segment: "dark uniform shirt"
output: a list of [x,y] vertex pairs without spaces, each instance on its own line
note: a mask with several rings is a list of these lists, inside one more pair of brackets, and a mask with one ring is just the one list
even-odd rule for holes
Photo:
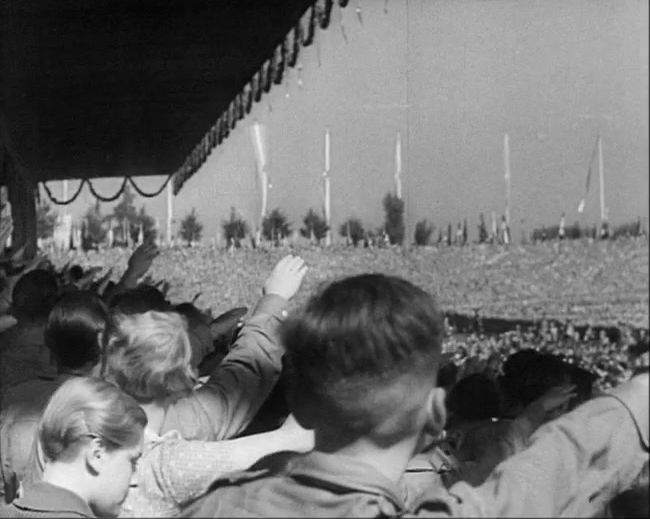
[[44,482],[38,482],[25,488],[22,496],[15,499],[12,503],[0,505],[0,518],[17,517],[50,518],[94,518],[95,516],[87,503],[78,495],[66,489]]

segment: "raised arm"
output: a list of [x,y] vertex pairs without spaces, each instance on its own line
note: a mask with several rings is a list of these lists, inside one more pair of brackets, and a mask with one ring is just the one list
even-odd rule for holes
[[288,255],[278,262],[264,284],[262,297],[253,311],[251,316],[245,323],[232,349],[210,376],[206,384],[196,391],[213,424],[214,439],[224,439],[233,437],[245,428],[259,409],[277,381],[281,371],[281,358],[284,351],[278,340],[277,332],[279,325],[286,315],[286,304],[297,292],[308,269],[300,257]]
[[634,377],[608,395],[592,399],[569,413],[540,427],[533,435],[527,448],[498,465],[484,484],[476,488],[461,482],[451,487],[450,491],[459,501],[452,504],[454,515],[465,516],[519,517],[530,516],[562,517],[594,516],[616,495],[630,486],[648,462],[648,433],[649,426],[648,373]]
[[151,266],[155,257],[159,255],[159,250],[155,244],[151,243],[144,243],[136,248],[133,252],[128,261],[127,268],[117,284],[110,290],[110,294],[106,294],[107,297],[111,297],[125,291],[136,287],[139,279],[144,276]]
[[313,432],[300,427],[293,417],[289,416],[283,425],[277,430],[236,439],[220,441],[187,441],[179,439],[165,440],[154,446],[141,462],[138,471],[138,490],[147,500],[160,499],[173,508],[180,507],[205,492],[213,481],[229,472],[245,470],[261,458],[279,451],[307,452],[313,448]]

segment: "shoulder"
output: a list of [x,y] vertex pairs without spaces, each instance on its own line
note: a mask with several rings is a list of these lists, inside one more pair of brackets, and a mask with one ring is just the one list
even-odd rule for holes
[[203,388],[184,393],[167,404],[161,430],[164,433],[174,430],[178,431],[184,440],[217,440],[214,432],[216,428],[213,418],[220,416],[221,409],[216,409],[214,402],[209,392]]
[[[207,517],[245,515],[254,517],[256,508],[263,515],[261,511],[265,506],[261,503],[259,494],[260,486],[269,486],[269,480],[275,476],[281,476],[290,461],[295,457],[295,453],[285,452],[279,452],[262,458],[249,469],[245,471],[232,472],[215,480],[204,494],[189,504],[182,512],[182,517]],[[242,503],[246,503],[246,511],[242,507]]]
[[27,485],[22,496],[14,500],[7,508],[8,516],[21,517],[68,517],[91,518],[95,517],[87,504],[76,494],[60,487],[40,481],[31,485]]

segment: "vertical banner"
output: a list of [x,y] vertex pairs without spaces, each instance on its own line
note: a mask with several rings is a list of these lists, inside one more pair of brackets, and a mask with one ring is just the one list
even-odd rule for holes
[[578,213],[582,213],[584,211],[587,197],[589,193],[590,186],[591,180],[591,176],[593,168],[593,163],[596,157],[599,148],[600,136],[598,136],[590,160],[588,167],[585,189],[585,193],[578,206]]
[[602,148],[602,138],[599,134],[597,139],[598,147],[598,160],[599,172],[600,194],[600,200],[601,222],[604,222],[608,220],[608,217],[605,205],[604,173],[603,153]]
[[266,140],[266,129],[261,123],[255,122],[250,128],[250,135],[255,150],[256,166],[261,192],[261,204],[260,217],[256,234],[256,239],[259,244],[261,238],[262,224],[267,212],[268,188],[269,183],[267,170],[268,162],[268,158]]
[[330,179],[329,175],[330,169],[330,132],[329,128],[326,128],[325,137],[325,144],[324,159],[325,165],[323,175],[323,211],[325,220],[328,227],[325,239],[326,246],[331,245],[331,217]]
[[506,225],[510,225],[510,192],[511,184],[510,157],[509,137],[506,132],[504,135],[504,175],[506,190],[505,218]]
[[395,159],[395,172],[394,176],[395,188],[395,192],[398,199],[402,200],[402,184],[401,180],[402,170],[402,158],[401,137],[400,132],[397,132],[396,138]]
[[173,213],[172,190],[172,184],[170,181],[167,185],[167,211],[166,234],[167,243],[170,247],[172,244],[172,229]]

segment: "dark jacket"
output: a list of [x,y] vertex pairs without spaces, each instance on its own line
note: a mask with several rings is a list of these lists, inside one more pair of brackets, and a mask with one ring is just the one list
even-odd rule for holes
[[15,499],[12,503],[0,505],[0,518],[13,517],[56,518],[94,518],[95,516],[86,502],[76,494],[63,488],[44,482],[38,482],[25,488],[22,496]]

